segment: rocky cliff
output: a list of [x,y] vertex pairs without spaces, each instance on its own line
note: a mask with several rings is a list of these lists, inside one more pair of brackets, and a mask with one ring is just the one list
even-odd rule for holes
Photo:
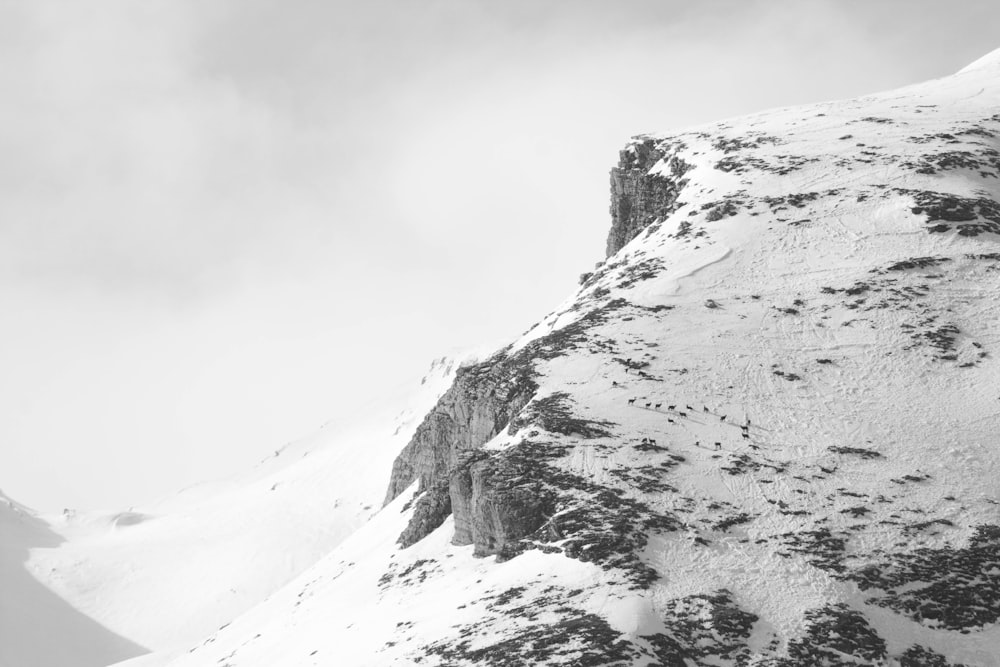
[[[996,527],[989,510],[961,516],[930,500],[922,487],[933,478],[907,453],[890,454],[893,432],[865,426],[869,409],[849,398],[859,385],[888,398],[921,363],[955,365],[932,371],[942,387],[953,385],[952,372],[981,367],[990,356],[983,326],[931,295],[946,285],[969,284],[969,305],[1000,255],[970,244],[998,234],[994,179],[1000,178],[1000,116],[982,111],[941,125],[930,120],[935,103],[916,104],[901,118],[899,101],[887,104],[895,113],[874,114],[862,102],[814,110],[791,136],[783,119],[759,120],[738,130],[727,124],[678,135],[635,137],[611,172],[611,219],[606,262],[586,277],[572,306],[548,319],[543,332],[461,375],[396,463],[389,500],[419,477],[421,484],[401,546],[415,545],[453,516],[452,543],[504,561],[531,550],[557,554],[599,566],[631,590],[674,590],[663,578],[680,554],[734,564],[733,557],[769,560],[802,557],[831,591],[810,603],[785,597],[780,616],[799,614],[797,629],[789,635],[752,638],[762,607],[745,612],[737,602],[760,594],[723,579],[662,609],[662,623],[685,629],[638,639],[632,647],[670,665],[684,657],[698,664],[746,664],[751,655],[772,655],[775,665],[811,665],[844,653],[865,664],[882,664],[890,656],[886,637],[876,628],[874,608],[895,609],[913,621],[963,632],[1000,620],[1000,606],[982,601],[999,581],[981,569],[997,555]],[[914,643],[898,654],[899,665],[940,658],[931,647]],[[721,616],[707,637],[687,625],[700,606]],[[811,412],[812,394],[821,395],[833,422],[786,411],[785,404]],[[950,583],[915,589],[915,577],[937,567]],[[871,345],[881,351],[860,364],[838,345]],[[824,284],[776,282],[772,275],[800,276],[803,265]],[[813,422],[858,424],[849,433],[799,428]],[[839,592],[846,585],[871,591],[863,603]],[[913,406],[878,412],[880,420],[902,418]],[[673,563],[649,552],[652,544],[668,544]],[[488,445],[506,427],[503,446]],[[867,553],[861,545],[877,542],[885,546]],[[800,444],[781,444],[778,431]],[[970,609],[959,597],[981,600]]]
[[394,462],[385,502],[390,502],[416,480],[420,482],[419,491],[428,490],[439,480],[445,479],[457,463],[461,452],[480,448],[504,429],[532,397],[537,387],[532,378],[530,360],[522,356],[511,359],[504,351],[487,361],[459,368],[453,384],[424,419],[409,442]]
[[[454,383],[420,425],[411,441],[395,460],[385,501],[387,505],[415,480],[419,480],[413,520],[400,537],[400,544],[411,545],[440,525],[454,510],[456,521],[455,544],[475,544],[477,555],[494,554],[510,542],[510,536],[524,537],[545,521],[540,509],[552,503],[532,501],[530,492],[501,490],[485,481],[496,476],[483,473],[488,468],[495,470],[497,463],[484,456],[467,457],[465,453],[479,449],[510,426],[537,391],[535,363],[564,353],[590,324],[599,322],[620,304],[608,304],[583,317],[579,322],[514,352],[505,348],[486,361],[459,369]],[[678,198],[688,181],[683,176],[693,167],[680,156],[685,146],[683,141],[671,142],[639,136],[620,152],[619,164],[611,169],[611,223],[606,249],[609,258],[647,228],[663,221],[683,203]],[[622,268],[621,264],[601,265],[598,273],[588,273],[584,286],[591,286],[612,270]],[[624,270],[628,280],[640,280],[650,267],[640,265]],[[635,363],[636,370],[642,374],[640,362]]]
[[612,222],[607,241],[606,256],[611,257],[652,223],[664,220],[681,205],[678,198],[686,183],[684,176],[692,166],[678,155],[684,144],[659,142],[648,137],[632,143],[619,153],[619,164],[611,170],[611,199],[610,212]]

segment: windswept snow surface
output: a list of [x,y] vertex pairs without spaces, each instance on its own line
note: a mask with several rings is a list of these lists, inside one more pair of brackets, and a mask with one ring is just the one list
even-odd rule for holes
[[57,548],[63,540],[28,509],[0,493],[0,667],[47,667],[59,665],[86,667],[100,667],[142,651],[142,647],[116,634],[74,608],[30,575],[23,566],[32,550]]
[[407,550],[395,544],[412,513],[412,487],[286,587],[169,663],[172,667],[342,665],[995,665],[1000,664],[1000,528],[1000,448],[1000,300],[1000,75],[993,55],[951,77],[865,98],[767,112],[670,135],[637,137],[633,145],[653,141],[665,156],[653,173],[679,158],[690,165],[676,211],[647,228],[607,262],[570,300],[509,349],[519,350],[600,308],[614,307],[612,316],[591,324],[569,347],[535,362],[540,398],[564,391],[578,417],[608,426],[611,436],[560,435],[532,422],[495,442],[557,443],[569,452],[548,465],[678,523],[673,530],[650,530],[640,556],[660,577],[648,586],[634,586],[614,564],[568,556],[574,534],[535,544],[507,562],[472,558],[473,546],[453,546],[451,519]]
[[92,512],[42,516],[0,497],[0,557],[0,664],[4,667],[82,667],[108,664],[139,655],[132,664],[156,664],[219,628],[299,575],[370,519],[380,509],[394,456],[452,379],[459,363],[448,358],[436,361],[419,386],[406,385],[379,397],[367,414],[345,416],[311,436],[282,447],[247,474],[226,481],[198,485],[150,505],[117,512]]

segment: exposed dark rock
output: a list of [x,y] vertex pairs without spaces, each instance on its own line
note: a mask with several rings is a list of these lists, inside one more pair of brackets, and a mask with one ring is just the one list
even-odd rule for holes
[[434,559],[418,559],[407,566],[401,571],[397,571],[398,567],[396,562],[390,562],[388,570],[380,578],[378,584],[381,589],[391,585],[395,587],[417,585],[423,583],[430,575],[440,571],[440,567]]
[[841,189],[831,189],[823,192],[799,192],[781,196],[766,196],[761,199],[773,211],[783,210],[790,206],[796,208],[804,208],[810,203],[828,196],[834,196],[840,193]]
[[735,153],[758,148],[764,145],[778,145],[783,142],[777,137],[760,133],[751,132],[735,137],[720,136],[716,138],[712,145],[713,148],[727,154]]
[[[513,665],[565,664],[577,667],[630,667],[642,654],[641,650],[599,616],[572,608],[561,615],[558,621],[532,624],[515,630],[504,629],[502,642],[493,640],[496,635],[487,623],[482,627],[472,625],[462,628],[462,640],[440,642],[423,647],[422,651],[427,655],[439,656],[448,665],[481,665],[489,667],[509,667]],[[488,645],[472,649],[472,639],[490,638]]]
[[832,452],[842,454],[858,456],[863,459],[869,460],[883,457],[880,453],[874,450],[857,447],[835,446],[829,446],[827,449]]
[[517,542],[542,526],[555,513],[556,493],[542,482],[525,474],[524,461],[505,452],[494,455],[481,451],[467,457],[451,475],[450,490],[455,516],[456,529],[453,541],[456,545],[473,544],[475,556],[499,555],[508,558],[518,553]]
[[997,622],[1000,618],[1000,526],[987,525],[979,527],[965,548],[922,549],[885,555],[881,563],[869,565],[849,574],[847,578],[856,581],[862,590],[882,590],[866,602],[893,609],[934,627],[952,630],[963,630]]
[[529,368],[522,365],[507,363],[507,358],[495,357],[485,362],[459,369],[454,382],[417,429],[413,437],[394,462],[392,476],[386,498],[386,504],[408,487],[416,477],[420,479],[420,489],[427,489],[436,481],[447,476],[448,471],[457,463],[458,455],[463,451],[480,447],[499,433],[531,398],[537,386],[533,380]]
[[746,513],[740,513],[725,518],[718,522],[713,526],[715,530],[725,531],[734,526],[737,525],[748,523],[753,520],[754,517]]
[[997,178],[1000,165],[1000,155],[993,148],[979,147],[963,151],[955,150],[943,151],[924,155],[914,161],[904,161],[901,166],[913,169],[918,173],[927,174],[934,174],[944,171],[963,169],[977,172],[982,177]]
[[737,215],[739,211],[739,202],[734,200],[725,200],[721,202],[712,202],[702,206],[702,210],[709,208],[705,218],[706,222],[715,222],[723,219],[723,218]]
[[951,259],[946,257],[916,257],[905,260],[899,261],[885,267],[884,271],[903,271],[918,268],[925,268],[939,265],[951,261]]
[[[940,192],[896,189],[898,193],[912,195],[916,205],[911,209],[914,214],[926,215],[928,223],[938,223],[929,225],[928,231],[935,233],[945,232],[954,228],[961,236],[976,236],[985,232],[1000,234],[1000,203],[986,197],[966,198]],[[945,223],[958,223],[953,226]]]
[[861,613],[842,604],[806,611],[808,626],[805,636],[789,643],[788,658],[779,660],[776,665],[782,667],[846,666],[856,667],[862,659],[861,665],[881,664],[886,656],[886,644]]
[[439,480],[417,498],[413,514],[410,521],[398,539],[398,544],[404,548],[408,547],[422,539],[439,527],[452,512],[448,480]]
[[948,662],[944,656],[930,649],[920,645],[914,645],[906,650],[900,657],[899,662],[899,667],[965,667],[965,665]]
[[529,424],[537,425],[551,433],[590,439],[590,438],[607,437],[611,435],[608,429],[613,423],[602,421],[587,420],[574,415],[571,409],[572,402],[568,393],[558,392],[546,397],[532,401],[512,423],[511,427],[514,432]]
[[753,473],[765,468],[769,468],[777,472],[783,472],[785,468],[783,463],[776,463],[763,459],[756,458],[748,454],[740,453],[733,453],[726,465],[721,466],[720,469],[731,475],[737,475]]
[[[629,304],[621,298],[609,302],[581,316],[578,320],[533,341],[515,353],[503,350],[486,361],[459,369],[454,382],[418,427],[413,437],[395,460],[385,502],[390,502],[416,479],[420,480],[421,490],[446,477],[455,466],[462,452],[479,448],[507,427],[533,397],[537,389],[534,366],[536,362],[556,358],[589,344],[588,330],[602,323]],[[596,429],[602,425],[592,423]]]
[[934,329],[913,334],[913,338],[921,338],[926,340],[930,346],[934,347],[945,353],[951,352],[955,350],[955,340],[960,331],[954,324],[945,324]]
[[[829,528],[821,527],[817,529],[782,534],[779,538],[788,550],[806,556],[810,564],[820,569],[835,573],[842,573],[845,569],[843,563],[847,539],[843,534],[833,534]],[[788,557],[787,553],[778,550],[777,554]]]
[[529,549],[561,552],[572,558],[599,564],[605,569],[621,569],[635,588],[646,588],[660,576],[639,557],[651,534],[676,530],[680,524],[674,517],[655,511],[644,503],[626,496],[621,489],[601,485],[557,467],[553,462],[567,453],[568,447],[557,444],[528,441],[499,452],[480,451],[466,454],[451,478],[451,491],[456,530],[454,542],[458,544],[474,544],[476,555],[496,554],[503,560]]
[[663,621],[668,632],[640,637],[653,645],[659,665],[682,667],[689,665],[745,664],[750,657],[750,650],[747,643],[757,616],[742,609],[735,603],[730,592],[724,588],[711,595],[694,595],[670,601],[663,612]]
[[620,274],[620,279],[615,286],[621,289],[628,288],[638,282],[654,278],[664,269],[664,262],[657,257],[637,262],[631,263],[621,269]]
[[[643,138],[634,142],[620,153],[619,165],[611,170],[611,207],[612,225],[607,242],[606,256],[611,257],[653,222],[665,220],[678,206],[678,196],[688,181],[682,177],[692,167],[677,155],[684,147],[682,143],[661,142],[651,138]],[[670,176],[648,173],[650,169],[666,157]]]

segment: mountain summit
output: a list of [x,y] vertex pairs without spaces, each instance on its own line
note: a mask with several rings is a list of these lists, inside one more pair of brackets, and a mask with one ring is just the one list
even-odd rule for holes
[[670,134],[635,136],[611,173],[611,225],[605,262],[584,277],[576,296],[485,362],[464,367],[394,462],[383,511],[304,577],[173,664],[302,664],[401,665],[993,665],[1000,650],[1000,468],[1000,364],[1000,57],[995,52],[953,76],[879,95],[767,112]]
[[315,566],[168,664],[181,666],[372,665],[766,666],[771,667],[996,665],[1000,649],[1000,451],[1000,102],[1000,56],[995,52],[954,75],[880,95],[766,112],[669,134],[637,136],[623,149],[611,175],[611,226],[604,259],[565,304],[487,360],[462,366],[386,472],[385,506]]

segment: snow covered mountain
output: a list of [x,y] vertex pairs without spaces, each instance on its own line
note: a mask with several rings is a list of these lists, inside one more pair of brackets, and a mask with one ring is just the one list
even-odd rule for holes
[[281,665],[997,665],[1000,654],[1000,458],[1000,365],[1000,58],[998,51],[951,77],[859,99],[777,110],[672,134],[635,137],[612,173],[612,219],[607,258],[568,301],[515,342],[480,364],[464,368],[394,463],[386,507],[324,559],[274,595],[169,664],[248,666]]
[[112,632],[70,605],[24,569],[24,564],[32,550],[56,549],[63,539],[28,509],[0,492],[0,664],[4,667],[18,667],[22,665],[43,665],[106,664],[109,660],[122,659],[142,651],[142,647]]
[[160,660],[196,642],[268,596],[320,559],[379,510],[392,459],[453,378],[459,363],[448,358],[435,361],[417,389],[408,384],[385,394],[368,414],[331,422],[311,437],[286,445],[247,474],[227,481],[196,486],[151,505],[122,512],[65,513],[57,516],[40,516],[5,497],[0,498],[0,662],[3,667],[96,667],[155,651],[141,660]]
[[[22,521],[28,569],[112,634],[160,651],[121,664],[202,666],[573,665],[947,666],[1000,664],[1000,386],[1000,55],[998,50],[951,77],[854,100],[777,110],[675,133],[634,137],[611,172],[612,222],[606,258],[565,303],[515,341],[484,361],[462,366],[428,413],[394,443],[380,438],[378,457],[305,448],[296,465],[259,473],[203,499],[121,515],[43,523],[15,508],[0,519]],[[157,606],[142,600],[151,590],[171,613],[189,612],[198,627],[158,628]],[[272,579],[225,608],[228,567],[244,587],[257,576]],[[322,519],[343,484],[352,483],[351,518]],[[286,477],[309,482],[274,515],[267,510]],[[120,554],[163,550],[173,554],[129,570]],[[151,531],[195,516],[206,522],[188,532],[166,526],[158,543]],[[68,546],[43,547],[49,530],[66,536]],[[307,554],[282,569],[283,550]],[[145,579],[167,580],[177,599]],[[300,506],[309,528],[282,525],[296,522]]]

